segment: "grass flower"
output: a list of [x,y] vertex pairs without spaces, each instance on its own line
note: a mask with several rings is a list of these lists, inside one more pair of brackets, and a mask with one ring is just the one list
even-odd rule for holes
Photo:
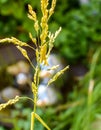
[[[32,100],[34,104],[34,106],[33,110],[31,114],[31,129],[29,130],[34,130],[34,123],[35,118],[41,122],[44,127],[46,127],[47,130],[51,130],[50,129],[46,123],[42,120],[40,116],[36,114],[36,106],[38,95],[38,89],[40,78],[39,73],[40,75],[41,68],[40,70],[40,65],[47,65],[48,67],[48,58],[52,49],[54,45],[53,43],[54,43],[56,38],[60,32],[61,30],[61,26],[54,34],[49,31],[48,22],[50,17],[54,12],[54,11],[56,4],[56,0],[52,0],[51,6],[49,10],[48,8],[49,2],[48,0],[41,0],[41,6],[42,16],[41,20],[39,20],[37,19],[37,15],[35,11],[33,10],[31,5],[28,5],[28,9],[29,11],[28,16],[32,21],[33,19],[34,24],[34,28],[36,32],[38,40],[39,38],[38,43],[35,36],[34,38],[30,32],[29,31],[29,36],[35,46],[35,48],[34,48],[26,43],[19,40],[13,37],[10,38],[0,39],[0,43],[6,43],[4,42],[12,43],[17,47],[22,54],[29,62],[31,64],[35,71],[33,78],[32,87],[33,97],[34,98],[30,100]],[[26,50],[22,47],[25,46],[30,47],[34,51],[36,55],[36,59],[37,63],[36,67],[33,65],[28,55]],[[17,95],[15,98],[8,101],[7,103],[3,104],[0,105],[0,110],[7,107],[9,105],[15,104],[15,103],[19,101],[19,97]],[[56,79],[68,69],[68,66],[62,70],[58,72],[54,75],[52,79],[50,79],[47,85],[47,86],[54,82]],[[50,68],[50,70],[53,70],[58,68],[60,66],[58,65]],[[40,34],[39,32],[40,30]]]

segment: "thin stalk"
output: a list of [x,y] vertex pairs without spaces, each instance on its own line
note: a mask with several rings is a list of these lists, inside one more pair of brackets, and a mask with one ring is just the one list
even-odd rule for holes
[[[31,130],[34,130],[35,118],[36,109],[37,97],[37,91],[35,95],[34,93],[34,108],[32,113],[31,114]],[[33,113],[34,113],[34,114],[33,115]]]
[[39,79],[39,75],[40,71],[39,73],[40,69],[38,65],[38,72],[36,76],[36,84],[37,88],[35,92],[34,93],[34,105],[33,112],[31,114],[31,130],[34,130],[35,118],[36,109],[37,105],[36,106],[37,102],[38,91]]
[[33,69],[35,70],[35,66],[33,64],[30,60],[28,60]]
[[29,130],[34,130],[34,117],[32,112],[31,114],[31,129]]
[[34,103],[33,99],[29,97],[19,97],[19,99],[23,99],[21,100],[26,99],[27,99],[33,102]]
[[94,54],[92,60],[90,72],[89,86],[88,93],[88,100],[87,104],[88,102],[87,107],[88,111],[87,109],[87,116],[88,114],[87,118],[87,122],[86,129],[84,130],[88,130],[89,128],[90,123],[91,119],[91,114],[92,110],[91,112],[93,101],[92,97],[94,86],[94,82],[95,84],[94,80],[94,76],[97,63],[97,62],[99,59],[100,54],[101,52],[101,48],[98,48],[96,52]]
[[35,51],[36,51],[35,48],[31,47],[33,46],[28,45],[28,47]]
[[[31,130],[34,130],[35,118],[36,108],[37,98],[37,94],[35,94],[34,97],[34,108],[32,113],[31,114]],[[33,115],[33,113],[34,113],[34,114]]]

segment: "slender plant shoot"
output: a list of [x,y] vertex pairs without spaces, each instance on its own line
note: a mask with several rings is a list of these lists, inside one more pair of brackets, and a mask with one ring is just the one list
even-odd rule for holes
[[[48,8],[49,2],[49,0],[41,0],[41,8],[42,16],[40,20],[38,20],[37,16],[35,11],[33,10],[31,5],[28,5],[28,9],[29,11],[28,15],[29,19],[31,19],[34,23],[34,28],[36,32],[37,36],[38,37],[33,37],[33,36],[30,31],[29,34],[29,36],[31,40],[35,46],[35,48],[34,48],[28,44],[13,37],[10,38],[0,39],[0,43],[6,43],[4,42],[12,43],[17,47],[22,54],[29,62],[35,71],[33,78],[32,85],[31,89],[33,94],[33,98],[31,99],[33,102],[33,110],[31,114],[31,125],[30,130],[34,130],[35,118],[48,130],[52,130],[49,127],[36,112],[38,95],[38,89],[40,78],[40,72],[41,70],[40,65],[44,66],[48,66],[48,58],[50,54],[52,49],[54,46],[54,44],[53,44],[56,38],[60,32],[61,31],[61,27],[54,33],[52,33],[49,31],[48,22],[51,16],[54,12],[54,11],[56,4],[56,0],[52,0],[51,6],[52,7]],[[32,49],[33,49],[34,53],[35,53],[37,65],[35,67],[32,63],[29,56],[28,57],[27,51],[23,48],[24,46],[28,47]],[[9,105],[15,104],[15,103],[19,101],[19,99],[22,99],[23,97],[16,96],[15,98],[10,100],[6,103],[0,105],[0,110],[1,110]],[[64,69],[56,73],[49,81],[47,85],[47,86],[54,82],[56,79],[68,69],[68,67],[67,65]],[[55,69],[60,66],[59,65],[55,66],[49,69]],[[39,39],[41,40],[36,40]]]

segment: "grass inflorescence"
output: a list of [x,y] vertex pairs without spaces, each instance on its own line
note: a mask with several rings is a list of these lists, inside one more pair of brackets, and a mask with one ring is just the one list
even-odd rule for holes
[[[52,0],[51,6],[52,7],[48,8],[49,4],[49,1],[47,0],[41,0],[41,8],[42,16],[40,20],[38,20],[36,12],[33,9],[31,5],[28,5],[28,9],[29,11],[28,15],[29,19],[31,19],[34,23],[34,28],[36,32],[37,36],[38,37],[33,37],[32,33],[30,32],[29,31],[29,36],[35,46],[35,48],[34,48],[28,44],[13,37],[9,38],[0,39],[0,43],[6,43],[4,42],[12,43],[17,47],[22,54],[29,62],[33,68],[35,72],[33,78],[32,85],[33,99],[30,100],[33,100],[34,106],[33,110],[31,114],[31,130],[34,130],[34,126],[35,118],[45,127],[46,127],[46,129],[50,130],[50,128],[48,126],[41,118],[37,113],[36,115],[36,105],[38,97],[38,88],[40,79],[39,76],[41,70],[40,65],[44,66],[48,66],[48,58],[54,46],[54,44],[53,44],[56,38],[60,32],[61,31],[61,27],[54,33],[52,33],[49,31],[48,22],[51,16],[54,12],[54,11],[56,4],[56,0]],[[28,55],[26,50],[23,48],[24,46],[28,47],[34,50],[35,52],[37,65],[35,67],[31,61]],[[47,86],[54,82],[56,79],[68,69],[68,67],[67,65],[64,69],[56,73],[49,81],[47,85]],[[16,99],[12,99],[7,102],[8,103],[2,104],[0,106],[0,110],[4,108],[9,105],[11,105],[15,103],[19,100],[20,96],[19,98],[18,96],[14,98]],[[53,67],[49,69],[55,69],[59,68],[57,66],[53,66]]]

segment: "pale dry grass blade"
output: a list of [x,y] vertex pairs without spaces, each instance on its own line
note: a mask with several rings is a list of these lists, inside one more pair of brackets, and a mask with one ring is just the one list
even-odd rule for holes
[[[31,113],[32,119],[33,121],[35,117],[47,130],[51,130],[48,126],[42,119],[39,115],[33,112]],[[31,130],[32,130],[32,129],[31,128]]]

